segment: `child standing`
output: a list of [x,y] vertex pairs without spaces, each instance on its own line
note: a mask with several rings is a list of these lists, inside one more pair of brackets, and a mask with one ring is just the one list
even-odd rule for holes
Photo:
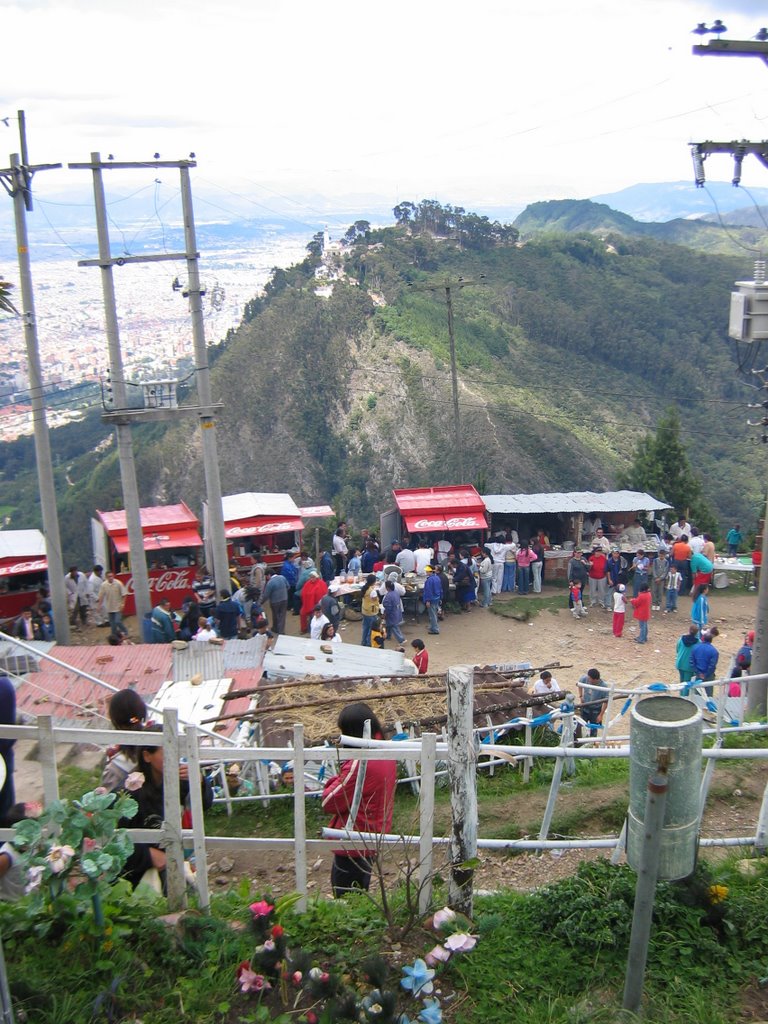
[[586,617],[588,613],[583,605],[581,584],[575,580],[570,583],[570,596],[572,604],[572,613],[574,618]]
[[630,599],[633,610],[635,620],[639,623],[639,635],[634,642],[641,643],[646,643],[648,638],[648,624],[651,613],[651,596],[648,583],[642,583],[638,595]]
[[428,673],[429,654],[422,639],[417,638],[411,642],[411,646],[414,650],[414,654],[412,660],[418,670],[418,674],[423,675]]
[[619,584],[616,589],[613,596],[613,635],[616,637],[622,637],[625,622],[626,602],[625,594],[626,588],[624,584]]
[[678,597],[682,584],[682,575],[676,567],[671,566],[667,577],[666,586],[666,603],[665,614],[671,612],[676,612]]
[[708,592],[709,588],[705,585],[692,603],[691,618],[692,622],[698,626],[700,631],[706,627],[708,623],[708,615],[709,609]]

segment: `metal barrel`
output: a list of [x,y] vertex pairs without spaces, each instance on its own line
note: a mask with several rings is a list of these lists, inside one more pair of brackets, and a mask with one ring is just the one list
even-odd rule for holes
[[630,729],[630,800],[627,836],[627,858],[630,865],[638,871],[644,838],[644,815],[649,778],[658,770],[660,751],[668,750],[669,791],[666,802],[658,878],[672,880],[686,877],[693,871],[696,861],[699,820],[699,793],[701,776],[702,716],[700,709],[692,702],[684,698],[664,695],[641,699],[632,709]]

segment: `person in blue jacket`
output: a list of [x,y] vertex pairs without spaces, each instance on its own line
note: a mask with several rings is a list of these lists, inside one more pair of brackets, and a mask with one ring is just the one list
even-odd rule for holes
[[438,623],[440,607],[443,594],[442,584],[439,578],[434,572],[431,567],[427,567],[426,576],[422,597],[424,604],[427,609],[429,616],[429,628],[428,633],[437,635],[440,632]]
[[[719,652],[712,642],[719,632],[716,626],[709,630],[703,630],[700,635],[700,643],[694,646],[690,656],[693,669],[692,682],[700,681],[709,682],[715,679],[715,674],[719,658]],[[705,687],[705,692],[711,696],[713,691],[713,687]]]

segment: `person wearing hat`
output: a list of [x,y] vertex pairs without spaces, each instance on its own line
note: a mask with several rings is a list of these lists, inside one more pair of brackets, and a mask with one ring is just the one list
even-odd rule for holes
[[429,633],[436,635],[440,632],[438,623],[439,619],[440,606],[442,599],[442,585],[438,575],[433,572],[431,566],[427,566],[426,577],[422,597],[424,604],[427,609],[429,617]]
[[752,650],[755,638],[755,631],[751,630],[746,633],[744,643],[738,651],[735,657],[735,665],[747,673],[752,664]]
[[624,584],[618,584],[613,595],[613,635],[618,638],[622,637],[625,622],[626,602],[625,594],[626,588]]
[[395,564],[398,555],[401,549],[401,547],[399,539],[393,539],[388,547],[384,551],[383,556],[384,564]]
[[301,595],[300,622],[301,633],[305,633],[309,628],[309,621],[315,607],[328,592],[328,585],[320,576],[316,569],[311,569],[307,581],[303,585]]

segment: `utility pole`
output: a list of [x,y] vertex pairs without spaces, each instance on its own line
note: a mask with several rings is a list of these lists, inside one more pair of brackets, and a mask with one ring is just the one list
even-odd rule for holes
[[[115,405],[113,410],[104,414],[103,420],[114,425],[117,432],[123,490],[138,616],[144,616],[139,606],[140,593],[143,607],[147,612],[151,606],[132,447],[132,427],[134,423],[164,421],[183,415],[196,415],[200,423],[214,565],[213,570],[217,590],[230,587],[216,442],[215,415],[223,406],[212,402],[208,361],[202,311],[202,290],[200,286],[189,169],[196,166],[195,160],[122,162],[111,160],[102,163],[99,153],[92,153],[90,163],[69,163],[69,169],[89,169],[93,172],[99,246],[99,259],[79,261],[78,266],[100,266],[102,273],[112,383]],[[198,399],[197,407],[128,409],[118,329],[112,272],[112,267],[135,263],[186,260],[189,286],[183,293],[189,297],[194,342]],[[145,168],[155,171],[170,168],[180,171],[185,235],[185,252],[112,258],[110,249],[102,175],[103,170]]]
[[22,314],[27,358],[37,471],[47,558],[50,595],[57,640],[66,645],[70,639],[68,610],[50,443],[44,396],[26,220],[26,212],[32,210],[31,178],[36,171],[60,168],[61,164],[28,165],[24,111],[18,111],[22,155],[14,154],[10,156],[10,168],[0,170],[0,181],[13,200],[22,304]]
[[461,430],[457,367],[455,343],[454,321],[452,295],[452,290],[474,285],[479,282],[459,278],[454,282],[447,280],[441,284],[417,285],[412,285],[415,291],[430,291],[435,292],[442,288],[445,293],[451,369],[453,415],[454,431],[454,442],[457,470],[459,478],[457,482],[464,483],[464,466],[462,434]]
[[[738,292],[732,293],[729,335],[736,340],[759,341],[764,334],[762,329],[765,325],[765,279],[756,272],[754,282],[737,282]],[[705,182],[704,161],[711,153],[729,153],[734,159],[733,186],[739,185],[743,160],[746,155],[753,155],[768,169],[768,142],[764,141],[755,143],[741,140],[729,142],[705,142],[692,144],[696,186],[702,188]],[[768,502],[767,498],[762,540],[762,559],[755,626],[755,642],[753,650],[751,673],[757,675],[768,673],[768,529]],[[700,56],[759,56],[768,66],[768,40],[765,29],[761,29],[754,40],[729,40],[716,38],[703,45],[693,46],[693,54]],[[752,714],[766,715],[768,700],[768,681],[762,680],[747,687],[747,711]],[[717,32],[725,30],[723,26],[719,26]]]
[[[183,212],[188,283],[189,305],[192,325],[199,404],[203,407],[213,407],[203,315],[196,237],[189,170],[189,166],[181,165],[180,170],[182,206]],[[212,567],[217,590],[230,589],[230,577],[226,545],[219,466],[218,461],[215,417],[201,413],[199,419],[201,431],[203,462],[208,502],[208,528],[210,532],[213,561]]]

